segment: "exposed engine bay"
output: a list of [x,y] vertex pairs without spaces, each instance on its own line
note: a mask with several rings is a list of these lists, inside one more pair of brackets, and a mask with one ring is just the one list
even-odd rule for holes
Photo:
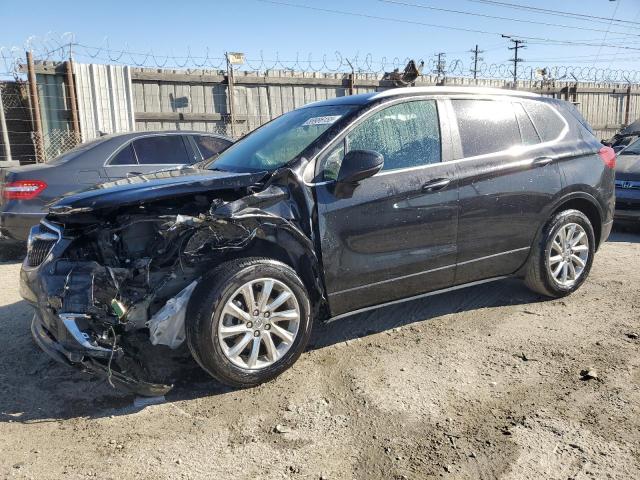
[[[164,394],[172,385],[153,382],[144,361],[143,351],[159,344],[177,349],[185,340],[184,321],[190,296],[198,286],[206,288],[207,275],[216,265],[237,255],[275,255],[301,272],[312,296],[317,310],[322,307],[324,296],[318,263],[313,247],[310,216],[293,172],[287,171],[271,177],[268,183],[168,197],[98,209],[63,206],[53,207],[45,223],[50,229],[60,229],[60,238],[40,267],[47,271],[24,282],[33,291],[22,294],[35,305],[41,321],[33,335],[46,343],[52,338],[65,346],[64,359],[90,372],[106,374],[110,382],[141,394],[152,395]],[[31,242],[30,253],[37,248],[37,239]],[[66,332],[60,333],[60,323],[66,327]]]

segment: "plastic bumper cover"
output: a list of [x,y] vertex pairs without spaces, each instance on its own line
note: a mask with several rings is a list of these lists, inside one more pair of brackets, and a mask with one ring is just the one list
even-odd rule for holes
[[40,315],[36,313],[33,318],[31,326],[32,337],[39,348],[55,360],[63,364],[74,367],[86,373],[109,378],[113,385],[137,394],[147,396],[157,396],[166,394],[171,388],[169,385],[150,383],[132,377],[110,368],[110,362],[122,355],[122,351],[109,349],[91,344],[79,328],[76,322],[76,315],[60,315],[58,324],[58,328],[62,327],[63,333],[67,339],[64,343],[58,340],[43,321]]

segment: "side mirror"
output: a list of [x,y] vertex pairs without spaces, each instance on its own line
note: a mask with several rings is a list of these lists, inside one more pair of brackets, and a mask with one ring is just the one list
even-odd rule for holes
[[347,153],[343,159],[336,181],[339,183],[353,184],[370,177],[374,175],[380,171],[384,164],[384,158],[382,154],[372,150],[354,150]]

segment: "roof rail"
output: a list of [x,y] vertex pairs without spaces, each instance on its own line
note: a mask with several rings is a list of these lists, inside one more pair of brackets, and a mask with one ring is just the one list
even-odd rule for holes
[[425,87],[406,87],[389,89],[375,94],[371,97],[372,100],[382,98],[398,95],[417,93],[428,94],[453,94],[460,93],[465,94],[519,96],[532,97],[540,97],[540,95],[535,93],[523,91],[496,88],[484,87],[451,86],[429,86]]

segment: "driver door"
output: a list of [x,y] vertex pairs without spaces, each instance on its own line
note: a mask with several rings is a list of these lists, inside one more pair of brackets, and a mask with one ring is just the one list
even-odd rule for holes
[[[384,166],[381,172],[360,182],[350,198],[342,198],[333,182],[321,182],[317,187],[318,213],[325,280],[332,314],[336,315],[446,287],[453,283],[455,271],[458,204],[456,171],[452,164],[442,161],[450,158],[448,126],[439,119],[437,101],[420,99],[390,103],[371,112],[341,138],[319,162],[323,180],[335,180],[343,155],[350,150],[375,150],[384,156]],[[443,143],[441,131],[447,132]]]

